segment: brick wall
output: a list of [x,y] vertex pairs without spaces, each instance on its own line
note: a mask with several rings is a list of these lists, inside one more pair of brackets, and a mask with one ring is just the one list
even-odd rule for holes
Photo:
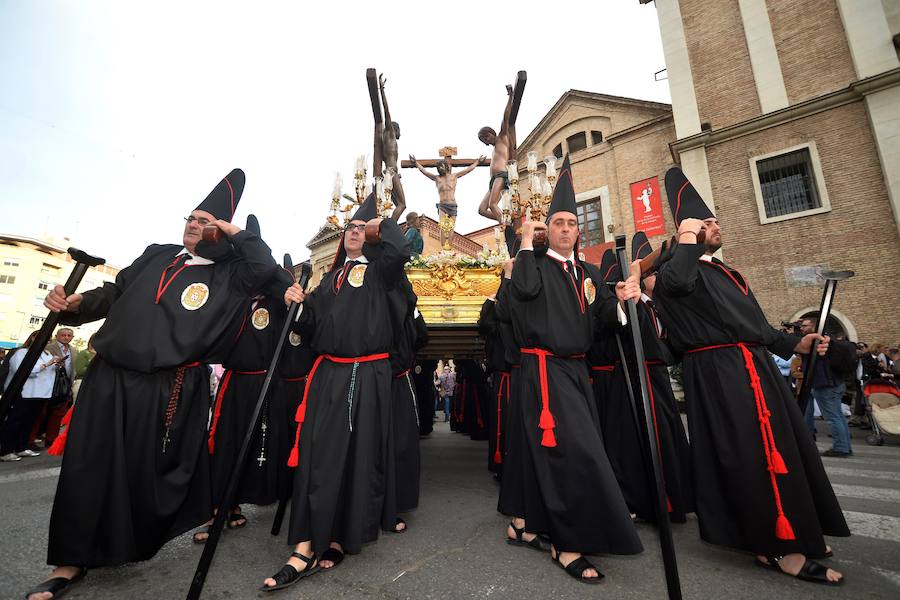
[[[787,282],[786,269],[797,266],[824,265],[832,269],[851,269],[857,273],[855,277],[839,285],[834,307],[852,320],[862,341],[900,342],[900,323],[895,314],[897,299],[900,295],[900,246],[884,185],[884,181],[863,103],[859,102],[706,148],[717,215],[722,223],[725,260],[745,274],[770,322],[776,323],[805,307],[819,305],[822,291],[820,286],[798,287]],[[828,213],[760,225],[749,163],[752,157],[811,141],[816,142],[832,210]]]
[[680,0],[680,6],[701,124],[708,121],[715,128],[721,128],[759,115],[761,111],[737,0]]
[[786,90],[790,104],[795,104],[845,87],[856,79],[845,32],[834,0],[767,0],[767,5]]

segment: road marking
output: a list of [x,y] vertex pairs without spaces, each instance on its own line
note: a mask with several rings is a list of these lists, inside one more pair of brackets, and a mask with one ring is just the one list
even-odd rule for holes
[[858,469],[846,467],[830,467],[826,466],[826,471],[829,476],[836,475],[850,477],[860,477],[893,481],[897,481],[899,474],[895,471],[878,471],[866,469]]
[[880,500],[900,503],[900,490],[894,489],[877,488],[866,486],[859,486],[840,484],[832,484],[832,488],[837,496],[842,497],[869,500]]
[[45,478],[58,476],[60,472],[60,467],[53,467],[50,468],[12,473],[4,475],[0,475],[0,484]]
[[392,582],[394,582],[398,580],[401,577],[406,574],[406,571],[403,571],[395,577],[393,578]]
[[873,571],[884,577],[889,580],[897,586],[900,587],[900,572],[893,571],[885,569],[875,567],[871,567]]
[[893,542],[900,543],[900,518],[853,511],[843,511],[846,520],[852,535],[857,536],[879,539]]

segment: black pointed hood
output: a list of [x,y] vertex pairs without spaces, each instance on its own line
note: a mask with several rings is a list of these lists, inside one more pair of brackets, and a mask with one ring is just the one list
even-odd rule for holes
[[669,204],[677,228],[683,219],[692,218],[703,220],[714,216],[702,198],[687,178],[680,167],[674,166],[667,171],[665,177],[665,186]]
[[615,254],[612,249],[607,248],[602,256],[600,267],[600,272],[603,277],[605,282],[617,282],[621,279],[617,261]]
[[246,223],[245,230],[250,232],[257,236],[257,237],[261,237],[261,232],[259,222],[257,218],[254,214],[249,214],[247,218]]
[[553,214],[557,212],[569,212],[577,216],[577,211],[574,187],[569,158],[567,154],[561,166],[553,193],[546,220],[545,222],[549,224]]
[[294,267],[292,259],[290,253],[285,253],[283,257],[283,267],[288,270],[292,272]]
[[240,169],[234,169],[224,178],[218,184],[201,203],[194,210],[203,210],[222,220],[231,222],[245,186],[245,173]]
[[368,195],[353,215],[350,220],[360,220],[367,222],[378,217],[377,202],[374,191]]
[[632,249],[631,251],[632,261],[642,259],[652,253],[653,249],[644,231],[638,231],[634,236],[632,240]]

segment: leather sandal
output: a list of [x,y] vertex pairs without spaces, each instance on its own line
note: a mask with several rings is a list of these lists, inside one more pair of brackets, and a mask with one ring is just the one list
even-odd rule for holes
[[320,561],[329,561],[333,563],[332,567],[320,567],[324,571],[329,571],[337,567],[344,559],[345,555],[341,550],[331,547],[330,547],[325,551],[323,552],[319,560]]
[[513,530],[516,536],[515,539],[507,537],[506,541],[509,545],[528,548],[542,552],[548,550],[548,548],[542,541],[541,537],[537,535],[530,541],[524,539],[525,529],[516,527],[512,521],[508,524]]
[[767,563],[756,558],[755,563],[759,566],[770,569],[773,569],[783,574],[791,577],[795,577],[803,581],[817,583],[825,585],[834,586],[842,585],[844,581],[843,577],[837,581],[832,581],[827,579],[827,573],[828,567],[814,560],[807,558],[798,573],[794,575],[783,570],[780,565],[780,561],[785,557],[782,556],[766,556]]
[[[605,576],[599,569],[583,556],[573,560],[567,565],[563,565],[560,560],[560,554],[558,551],[554,557],[551,552],[551,558],[557,566],[561,568],[572,577],[582,583],[593,585],[599,584]],[[598,573],[597,577],[584,577],[584,572],[589,569],[593,569]]]
[[[406,532],[408,528],[407,524],[401,517],[396,517],[395,526],[390,532],[397,534],[402,534]],[[403,525],[403,529],[397,529],[401,524]]]
[[227,525],[228,529],[238,529],[243,527],[247,525],[247,517],[241,512],[233,511],[229,513],[227,520]]
[[[192,536],[192,543],[201,545],[205,544],[209,537],[211,525],[203,525],[194,532]],[[204,536],[206,537],[199,537]]]
[[306,566],[299,571],[290,564],[285,564],[272,578],[277,584],[273,586],[268,586],[264,584],[258,589],[261,591],[268,592],[283,589],[293,585],[302,579],[317,572],[320,568],[315,553],[311,557],[307,557],[300,553],[295,551],[290,555],[305,562]]
[[85,577],[88,572],[86,568],[82,568],[73,578],[55,577],[47,580],[30,589],[25,595],[26,600],[32,595],[42,593],[51,593],[54,600],[60,598],[68,591],[70,587],[77,583]]

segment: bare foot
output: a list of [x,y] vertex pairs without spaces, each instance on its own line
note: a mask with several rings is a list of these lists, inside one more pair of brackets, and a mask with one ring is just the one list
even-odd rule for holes
[[[333,561],[328,560],[319,561],[322,569],[327,570],[334,567]],[[329,547],[339,551],[343,553],[342,547],[339,543],[335,542],[330,542]]]
[[[513,524],[518,529],[525,529],[525,520],[520,518],[514,518],[511,523],[507,528],[507,537],[512,540],[516,540],[517,538],[515,530],[513,528]],[[522,539],[526,542],[530,542],[536,538],[538,534],[523,532]]]
[[[60,577],[71,579],[76,576],[81,572],[81,568],[72,566],[61,566],[54,569],[48,578],[49,579]],[[53,594],[49,592],[40,592],[42,593],[32,594],[27,597],[27,600],[50,600],[53,598]]]
[[192,536],[193,542],[199,544],[205,543],[209,537],[209,529],[214,521],[211,519],[206,523],[195,531]]
[[[565,568],[583,555],[579,553],[565,552],[557,552],[555,548],[551,547],[551,557],[560,562]],[[595,568],[587,568],[582,571],[581,576],[584,579],[595,579],[601,576]]]
[[[796,577],[805,563],[806,557],[802,554],[797,553],[785,555],[779,562],[777,566],[785,573]],[[827,581],[836,582],[843,580],[843,574],[828,567],[826,574]],[[766,564],[769,564],[768,558],[758,555],[757,559]]]

